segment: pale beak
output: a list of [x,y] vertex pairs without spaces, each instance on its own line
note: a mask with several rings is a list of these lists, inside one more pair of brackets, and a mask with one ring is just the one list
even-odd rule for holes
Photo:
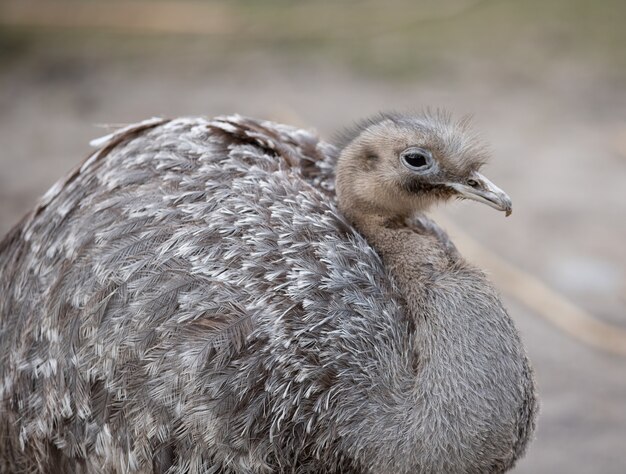
[[491,207],[504,212],[508,217],[512,212],[512,202],[508,195],[493,183],[480,173],[474,172],[466,184],[458,183],[447,183],[447,185],[453,189],[463,198],[471,199],[488,205]]

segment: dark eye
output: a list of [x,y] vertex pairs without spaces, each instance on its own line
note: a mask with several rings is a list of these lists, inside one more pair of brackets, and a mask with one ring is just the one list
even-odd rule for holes
[[432,164],[432,156],[429,151],[420,148],[414,147],[403,151],[401,155],[401,159],[405,166],[413,170],[421,170],[428,167]]
[[479,182],[473,179],[470,179],[466,181],[467,185],[474,188],[479,186]]

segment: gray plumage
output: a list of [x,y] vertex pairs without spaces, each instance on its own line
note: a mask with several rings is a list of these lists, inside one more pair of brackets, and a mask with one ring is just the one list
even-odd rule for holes
[[[440,228],[424,217],[393,215],[393,223],[358,219],[357,209],[336,201],[335,180],[338,150],[307,132],[283,125],[232,116],[213,119],[150,120],[124,129],[98,142],[100,148],[79,168],[53,187],[0,244],[0,467],[3,472],[161,472],[180,473],[347,472],[362,473],[503,472],[524,452],[533,430],[536,405],[532,373],[515,327],[483,273],[466,263]],[[441,164],[440,176],[474,172],[482,158],[466,128],[437,115],[423,118],[381,117],[360,127],[345,144],[345,154],[366,171],[380,169],[380,157],[358,151],[355,142],[368,131],[382,125],[433,138]],[[401,193],[431,192],[443,199],[445,192],[418,180],[407,184]],[[350,198],[346,166],[338,181],[344,201]]]

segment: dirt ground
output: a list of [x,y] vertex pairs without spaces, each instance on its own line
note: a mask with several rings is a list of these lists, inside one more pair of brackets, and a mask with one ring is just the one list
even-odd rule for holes
[[[483,172],[513,197],[514,214],[509,218],[476,203],[456,203],[438,211],[495,254],[538,280],[598,320],[626,330],[626,67],[620,53],[626,44],[614,17],[626,11],[615,2],[601,2],[592,10],[575,11],[581,2],[536,2],[519,12],[508,2],[490,2],[463,15],[411,24],[395,35],[383,27],[374,41],[354,32],[324,40],[325,30],[316,34],[314,20],[307,36],[290,23],[272,37],[270,20],[263,15],[247,40],[234,33],[216,35],[169,35],[101,30],[6,26],[0,30],[0,235],[6,232],[50,185],[89,153],[88,141],[108,131],[96,125],[127,123],[153,116],[214,115],[236,112],[312,128],[328,139],[339,128],[379,110],[419,110],[426,106],[447,108],[457,116],[473,113],[475,125],[491,146],[493,159]],[[536,370],[542,406],[535,443],[514,471],[520,473],[626,473],[626,358],[586,345],[557,327],[504,290],[506,282],[496,281],[523,335]],[[245,26],[253,13],[233,11],[228,14]],[[383,26],[399,21],[394,17],[384,19]]]

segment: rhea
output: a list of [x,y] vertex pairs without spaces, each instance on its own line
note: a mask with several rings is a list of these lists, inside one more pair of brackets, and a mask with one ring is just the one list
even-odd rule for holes
[[485,275],[463,259],[443,230],[425,215],[432,205],[453,198],[473,199],[510,214],[511,199],[479,172],[486,154],[466,122],[455,122],[443,114],[416,116],[384,114],[359,124],[335,147],[300,129],[236,116],[207,119],[151,120],[125,128],[97,142],[98,152],[53,187],[0,244],[0,470],[9,472],[362,473],[497,473],[506,471],[522,456],[533,433],[537,405],[532,372],[516,328]]

